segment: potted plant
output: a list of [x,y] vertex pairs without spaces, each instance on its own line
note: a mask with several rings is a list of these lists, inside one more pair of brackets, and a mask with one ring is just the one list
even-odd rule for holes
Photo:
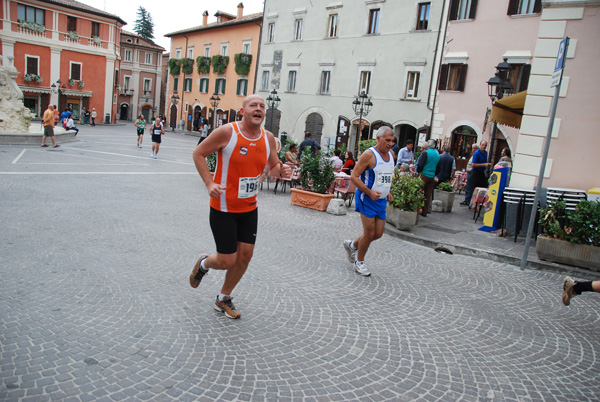
[[453,186],[448,182],[443,182],[438,184],[438,185],[434,190],[434,195],[433,199],[442,201],[442,212],[451,212],[452,208],[455,198],[455,194]]
[[91,39],[93,44],[97,46],[101,45],[102,42],[99,36],[92,36]]
[[576,207],[575,211],[566,211],[566,204],[560,200],[540,209],[540,221],[542,234],[537,237],[536,246],[536,253],[540,259],[550,261],[587,268],[600,272],[600,203],[596,201],[581,201]]
[[68,81],[69,86],[71,86],[75,85],[75,83],[74,79],[70,78]]
[[173,58],[172,58],[168,60],[169,72],[172,75],[179,75],[181,67],[180,60]]
[[45,25],[38,23],[30,21],[21,20],[20,22],[19,20],[19,25],[21,28],[29,30],[35,32],[41,33],[45,32],[46,28]]
[[84,86],[84,82],[85,81],[82,80],[78,81],[78,86],[79,88],[83,88]]
[[184,74],[192,74],[193,72],[193,66],[194,60],[190,58],[182,58],[180,61],[181,68]]
[[394,199],[388,203],[386,211],[386,221],[394,225],[398,230],[409,231],[416,225],[418,217],[418,212],[424,205],[423,182],[420,178],[411,176],[407,174],[402,175],[398,169],[395,169],[390,192]]
[[39,83],[43,82],[43,81],[42,77],[36,74],[25,74],[24,77],[24,81],[27,82],[34,82]]
[[251,54],[242,53],[234,54],[235,71],[238,75],[245,76],[249,74],[252,58]]
[[68,31],[66,34],[67,37],[73,41],[77,41],[79,40],[79,36],[77,32],[73,31]]
[[331,162],[328,158],[322,158],[320,153],[313,155],[309,150],[302,154],[301,161],[302,165],[299,178],[301,188],[291,188],[291,204],[321,211],[326,211],[327,207],[335,194],[330,193],[335,177],[334,171]]
[[210,72],[210,68],[211,62],[210,57],[198,56],[196,59],[197,66],[197,70],[199,74],[207,74]]
[[213,67],[213,72],[216,74],[224,74],[226,70],[229,60],[229,56],[214,55],[216,56],[212,56],[211,60]]

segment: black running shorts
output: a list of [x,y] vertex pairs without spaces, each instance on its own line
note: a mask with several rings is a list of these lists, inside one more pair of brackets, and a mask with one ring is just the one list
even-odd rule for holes
[[249,212],[241,213],[228,213],[219,211],[213,208],[210,208],[209,220],[218,253],[225,254],[232,254],[238,251],[237,243],[240,242],[254,245],[256,240],[258,217],[257,209]]

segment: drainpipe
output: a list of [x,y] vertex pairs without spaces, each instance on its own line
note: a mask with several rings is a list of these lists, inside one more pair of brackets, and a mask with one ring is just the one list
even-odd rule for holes
[[[436,44],[435,54],[434,59],[434,68],[438,55],[438,49],[440,55],[437,74],[435,83],[433,83],[433,71],[430,79],[430,89],[428,95],[427,108],[431,110],[431,114],[429,127],[430,133],[429,138],[431,138],[434,116],[435,106],[437,99],[437,84],[439,81],[440,73],[441,69],[442,59],[441,55],[443,52],[446,39],[448,22],[449,18],[449,9],[444,18],[443,14],[446,7],[447,0],[444,0],[442,8],[442,18],[440,18],[440,22]],[[441,49],[439,49],[439,39],[442,32],[442,23],[445,22],[443,38]],[[431,107],[429,106],[429,102],[431,98],[431,90],[435,84],[435,87],[434,95],[433,99],[433,103]]]
[[[183,72],[183,68],[181,68],[182,77],[183,79],[181,83],[182,85],[182,89],[181,104],[182,102],[181,108],[181,112],[180,117],[184,113],[184,103],[185,83],[185,73]],[[185,37],[186,41],[184,57],[181,58],[187,58],[188,54],[188,37],[184,34],[181,35]],[[186,121],[184,118],[184,122],[182,127],[182,131],[183,131],[183,127],[185,127]],[[180,118],[180,122],[182,119]],[[187,115],[186,118],[187,120]]]
[[258,79],[258,70],[259,64],[258,64],[260,57],[260,53],[262,45],[261,46],[263,27],[264,23],[263,23],[265,15],[266,9],[266,1],[264,1],[263,4],[263,18],[260,23],[255,23],[260,26],[259,40],[259,44],[257,54],[255,69],[255,75],[253,89],[253,93],[257,92],[256,91],[256,87]]

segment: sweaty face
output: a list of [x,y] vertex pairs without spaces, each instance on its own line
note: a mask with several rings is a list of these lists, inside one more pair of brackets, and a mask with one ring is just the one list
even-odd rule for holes
[[391,149],[394,144],[393,142],[394,138],[393,134],[389,132],[382,137],[377,138],[377,142],[380,149],[381,150],[385,150],[383,151],[387,152]]
[[243,108],[243,115],[245,120],[254,124],[259,125],[261,124],[265,116],[265,105],[264,100],[260,97],[256,96],[248,99],[245,106]]

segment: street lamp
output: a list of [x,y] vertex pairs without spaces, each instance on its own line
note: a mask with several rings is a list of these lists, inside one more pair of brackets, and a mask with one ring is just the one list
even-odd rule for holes
[[[509,95],[514,92],[514,88],[509,79],[509,72],[513,69],[508,62],[507,64],[507,58],[504,58],[503,61],[496,66],[496,71],[495,76],[489,79],[487,83],[488,85],[488,94],[492,102],[492,106],[496,100],[502,99],[505,95]],[[495,144],[497,128],[497,122],[493,122],[492,131],[489,147],[488,162],[493,163],[494,144]],[[489,167],[490,171],[493,167]]]
[[362,125],[362,120],[363,116],[367,116],[371,109],[373,104],[367,94],[363,91],[360,95],[356,97],[352,104],[353,109],[356,115],[359,116],[359,123],[356,136],[355,149],[354,153],[355,157],[358,155],[359,146],[359,142]]
[[62,83],[60,79],[59,78],[56,82],[51,85],[51,89],[52,93],[56,94],[60,94],[61,89],[66,89],[66,85],[63,84],[61,88],[61,85]]
[[267,100],[267,104],[271,111],[269,132],[270,130],[273,134],[273,125],[274,111],[279,105],[281,100],[280,99],[277,94],[277,92],[274,88],[266,99]]
[[[173,112],[171,107],[170,115],[171,121],[173,122],[171,126],[172,126],[172,130],[174,133],[175,129],[176,124],[177,125],[176,121],[177,117],[173,118]],[[172,102],[171,106],[176,106],[179,99],[179,97],[175,91],[171,98]]]
[[212,129],[213,131],[216,127],[216,113],[217,115],[216,109],[221,99],[219,97],[217,92],[215,91],[211,97],[210,98],[210,103],[213,108],[213,125]]

